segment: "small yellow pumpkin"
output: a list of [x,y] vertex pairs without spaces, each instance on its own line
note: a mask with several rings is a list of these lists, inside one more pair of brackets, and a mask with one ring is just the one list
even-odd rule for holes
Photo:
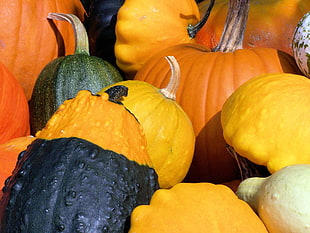
[[119,82],[103,89],[99,94],[102,94],[106,90],[115,85],[120,85],[128,87],[128,95],[122,98],[121,102],[135,115],[142,126],[147,139],[147,149],[152,161],[153,166],[159,177],[159,183],[161,188],[169,188],[183,180],[187,173],[191,164],[194,152],[195,142],[194,130],[191,121],[185,112],[175,100],[176,91],[177,91],[180,79],[180,68],[175,58],[171,56],[166,57],[170,65],[170,71],[168,67],[166,72],[171,74],[170,81],[166,88],[160,89],[144,81],[130,80]]
[[309,107],[310,103],[310,80],[304,76],[300,75],[280,73],[274,73],[272,74],[264,74],[254,77],[240,86],[226,101],[223,106],[221,114],[221,122],[223,129],[223,134],[226,142],[240,155],[257,164],[267,166],[268,170],[272,173],[286,166],[299,163],[310,163],[310,146],[308,142],[310,141],[310,111]]
[[149,205],[140,205],[133,210],[131,217],[131,227],[128,233],[143,233],[147,231],[149,233],[187,233],[191,232],[196,233],[230,233],[234,232],[243,233],[268,233],[263,223],[247,203],[239,199],[231,189],[223,185],[217,185],[210,183],[180,183],[169,189],[160,189],[154,192]]

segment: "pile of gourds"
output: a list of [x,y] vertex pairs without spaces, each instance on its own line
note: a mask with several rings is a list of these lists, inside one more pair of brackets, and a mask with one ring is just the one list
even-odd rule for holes
[[0,232],[131,232],[199,232],[224,233],[229,232],[310,233],[310,200],[308,196],[310,176],[310,124],[308,111],[310,91],[310,2],[306,0],[201,0],[167,0],[97,0],[39,1],[4,0],[0,5],[0,130]]

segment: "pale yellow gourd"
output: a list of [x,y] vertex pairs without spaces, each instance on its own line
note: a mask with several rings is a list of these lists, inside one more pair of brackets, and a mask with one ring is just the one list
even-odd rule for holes
[[270,233],[310,233],[310,172],[310,164],[296,164],[281,169],[270,176],[265,178],[259,178],[257,177],[249,178],[241,182],[236,193],[239,198],[247,202],[255,210],[266,226],[269,232]]

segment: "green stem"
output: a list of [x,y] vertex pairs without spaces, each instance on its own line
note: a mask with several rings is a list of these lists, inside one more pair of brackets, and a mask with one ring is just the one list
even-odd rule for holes
[[49,13],[47,17],[49,19],[64,21],[65,21],[69,22],[72,26],[74,31],[75,37],[75,50],[74,54],[85,54],[89,55],[89,46],[88,37],[87,33],[83,24],[78,17],[72,14],[56,13]]
[[210,0],[210,3],[208,8],[201,19],[200,20],[196,25],[188,25],[188,26],[187,30],[189,35],[191,38],[195,38],[198,31],[204,26],[208,19],[215,2],[215,0]]
[[244,34],[248,17],[248,13],[250,5],[249,0],[229,0],[229,6],[223,33],[222,34],[219,43],[213,50],[214,51],[228,52],[232,52],[238,49],[242,49],[243,43]]

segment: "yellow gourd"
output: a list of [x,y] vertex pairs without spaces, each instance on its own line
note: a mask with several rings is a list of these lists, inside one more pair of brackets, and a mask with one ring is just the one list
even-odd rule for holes
[[226,101],[223,106],[221,114],[221,120],[225,141],[240,155],[257,164],[267,166],[268,170],[272,173],[286,166],[299,163],[310,163],[310,147],[309,143],[310,139],[310,80],[301,75],[273,73],[274,74],[265,74],[254,77],[239,87]]
[[[179,84],[180,74],[180,69],[178,64],[174,57],[165,57],[170,64],[171,74],[171,78],[166,88],[160,89],[144,81],[140,81],[130,80],[116,83],[103,89],[99,94],[104,93],[105,90],[116,85],[120,85],[128,87],[128,95],[123,97],[120,101],[134,114],[142,126],[147,139],[147,150],[150,156],[154,168],[158,175],[160,188],[169,188],[183,180],[186,175],[191,164],[194,152],[195,142],[194,130],[191,122],[188,116],[175,100],[175,95]],[[166,72],[170,72],[169,68]]]
[[231,189],[223,185],[217,185],[210,183],[180,183],[169,189],[160,189],[155,192],[152,197],[149,205],[140,205],[133,210],[131,217],[131,227],[128,233],[142,233],[146,232],[151,233],[224,233],[268,233],[263,223],[247,203],[239,199]]

